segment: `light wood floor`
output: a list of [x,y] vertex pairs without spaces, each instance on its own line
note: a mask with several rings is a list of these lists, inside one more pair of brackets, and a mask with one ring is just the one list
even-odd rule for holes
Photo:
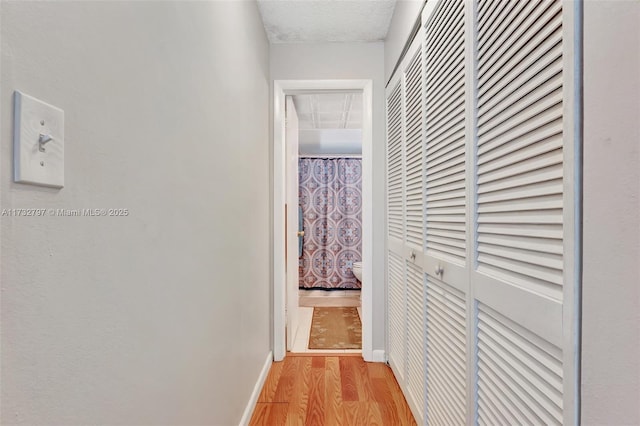
[[307,425],[311,426],[322,425],[332,426],[337,425],[416,425],[409,408],[389,367],[380,363],[367,363],[359,356],[314,356],[288,355],[283,362],[274,362],[258,400],[250,425]]

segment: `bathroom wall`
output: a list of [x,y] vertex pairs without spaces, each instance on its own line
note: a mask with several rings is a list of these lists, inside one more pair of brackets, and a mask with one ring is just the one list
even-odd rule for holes
[[582,405],[582,425],[640,425],[640,126],[640,1],[584,1],[584,183],[582,318]]
[[362,155],[362,129],[301,129],[299,132],[299,153],[302,155]]
[[385,319],[386,315],[384,270],[385,234],[385,163],[385,143],[384,50],[383,42],[373,43],[328,43],[306,44],[272,44],[270,54],[271,80],[304,79],[371,79],[373,83],[373,168],[374,172],[373,181],[373,278],[372,286],[373,292],[373,350],[385,350]]
[[[238,424],[270,349],[270,301],[269,46],[255,2],[92,2],[76,1],[46,2],[1,1],[1,208],[127,208],[127,217],[1,217],[1,424],[118,425],[225,425]],[[65,109],[65,188],[57,190],[12,183],[12,93],[16,88]]]

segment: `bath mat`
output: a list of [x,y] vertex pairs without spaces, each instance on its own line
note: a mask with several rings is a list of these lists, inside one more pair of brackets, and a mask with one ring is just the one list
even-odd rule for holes
[[309,343],[309,349],[362,349],[362,328],[360,319],[356,307],[314,307]]

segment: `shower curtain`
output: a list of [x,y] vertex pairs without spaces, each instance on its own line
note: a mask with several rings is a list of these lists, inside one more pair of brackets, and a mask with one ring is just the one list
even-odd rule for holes
[[362,205],[362,174],[361,159],[349,158],[299,158],[299,199],[303,214],[304,235],[303,244],[303,252],[300,262],[299,288],[304,289],[360,289],[360,283],[352,273],[353,263],[361,260],[362,244],[362,221],[361,217]]

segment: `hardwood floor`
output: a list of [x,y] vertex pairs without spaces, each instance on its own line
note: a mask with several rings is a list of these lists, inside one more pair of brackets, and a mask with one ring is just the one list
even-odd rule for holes
[[367,363],[359,356],[314,356],[288,355],[283,362],[274,362],[258,400],[250,425],[307,425],[311,426],[358,425],[416,425],[415,421],[396,381],[389,367],[380,363]]

